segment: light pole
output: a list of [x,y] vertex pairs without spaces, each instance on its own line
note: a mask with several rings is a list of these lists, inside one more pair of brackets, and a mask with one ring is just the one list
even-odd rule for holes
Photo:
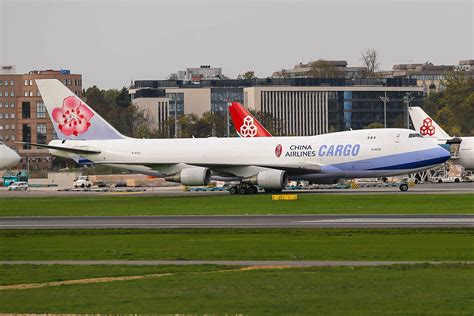
[[386,103],[389,103],[390,101],[389,96],[388,98],[385,90],[385,96],[382,97],[381,95],[380,99],[383,101],[384,105],[384,128],[387,128],[387,124],[386,121],[387,123]]
[[410,92],[407,92],[403,98],[406,104],[407,122],[407,129],[409,129],[409,110],[410,102],[415,99],[414,98]]
[[226,105],[226,116],[227,132],[227,137],[230,137],[230,127],[229,110],[230,103],[229,101],[231,100],[227,99],[226,100],[227,102],[226,103],[227,107]]

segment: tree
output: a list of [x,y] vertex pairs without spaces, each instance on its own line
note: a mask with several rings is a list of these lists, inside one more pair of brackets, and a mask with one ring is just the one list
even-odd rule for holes
[[429,97],[424,100],[423,105],[424,110],[449,134],[453,136],[473,135],[474,131],[474,127],[472,123],[474,120],[474,79],[470,79],[466,80],[462,71],[449,73],[442,83],[445,87],[445,90],[438,93],[432,93]]
[[255,79],[257,78],[254,71],[250,71],[250,70],[242,74],[237,77],[237,79],[244,79],[248,80]]
[[275,136],[278,135],[282,135],[282,121],[275,118],[274,118],[272,114],[267,112],[257,111],[250,109],[249,110],[249,111],[261,124],[269,133]]
[[83,96],[85,102],[89,105],[101,116],[121,133],[128,136],[141,137],[146,137],[146,135],[153,135],[157,132],[151,130],[147,131],[144,130],[144,125],[146,125],[147,121],[143,112],[136,107],[132,105],[127,89],[123,88],[119,91],[115,89],[103,90],[99,89],[97,86],[93,86],[84,91]]
[[320,78],[340,78],[344,77],[344,73],[338,68],[333,65],[329,62],[325,60],[321,59],[318,60],[313,62],[309,62],[310,70],[305,74],[309,77]]
[[361,58],[363,64],[366,68],[367,76],[370,77],[375,77],[376,73],[379,69],[379,65],[378,54],[376,50],[371,48],[369,48],[361,52],[362,57]]
[[118,95],[116,96],[115,103],[119,106],[123,108],[125,108],[131,105],[131,100],[130,95],[127,88],[123,87],[120,91]]

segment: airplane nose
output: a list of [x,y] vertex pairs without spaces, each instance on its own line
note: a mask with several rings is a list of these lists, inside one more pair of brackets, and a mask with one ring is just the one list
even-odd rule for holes
[[10,162],[12,166],[16,165],[20,162],[21,158],[16,152],[12,152],[12,156]]
[[2,162],[0,165],[0,169],[7,169],[13,167],[18,164],[21,159],[21,158],[17,153],[12,150],[10,150],[4,155],[6,156],[2,157]]

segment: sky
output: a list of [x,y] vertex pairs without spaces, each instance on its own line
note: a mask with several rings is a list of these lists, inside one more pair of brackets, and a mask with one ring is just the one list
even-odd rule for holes
[[361,50],[372,48],[378,52],[382,69],[390,69],[396,63],[413,63],[456,64],[463,59],[474,59],[474,9],[473,0],[454,0],[450,1],[430,0],[327,0],[321,1],[299,0],[192,0],[153,1],[149,0],[0,0],[0,64],[15,65],[19,73],[43,69],[67,69],[83,75],[83,88],[96,85],[103,89],[127,87],[133,79],[166,79],[170,74],[188,67],[207,65],[223,68],[223,73],[231,78],[252,69],[258,77],[268,77],[276,70],[293,67],[297,63],[320,59],[347,60],[350,66],[361,66]]

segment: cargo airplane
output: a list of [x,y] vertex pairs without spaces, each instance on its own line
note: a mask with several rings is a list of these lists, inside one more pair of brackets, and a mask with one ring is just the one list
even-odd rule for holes
[[439,144],[459,144],[458,156],[456,157],[459,159],[457,163],[463,166],[467,170],[474,170],[474,137],[453,137],[449,135],[426,113],[419,107],[409,107],[409,113],[412,121],[415,128],[423,137],[434,140]]
[[[257,193],[256,184],[268,192],[279,192],[286,186],[288,179],[317,181],[325,179],[344,178],[378,177],[407,174],[429,169],[444,162],[450,158],[449,152],[431,141],[424,139],[416,132],[406,129],[372,129],[341,132],[322,135],[299,137],[216,138],[166,139],[139,139],[126,137],[120,133],[59,81],[55,79],[43,79],[36,82],[59,139],[50,141],[48,145],[31,144],[49,149],[52,155],[64,157],[78,155],[98,164],[128,168],[133,167],[156,171],[167,180],[188,185],[208,185],[211,176],[229,180],[240,181],[239,193]],[[408,188],[407,184],[401,184],[400,189],[405,192]]]

